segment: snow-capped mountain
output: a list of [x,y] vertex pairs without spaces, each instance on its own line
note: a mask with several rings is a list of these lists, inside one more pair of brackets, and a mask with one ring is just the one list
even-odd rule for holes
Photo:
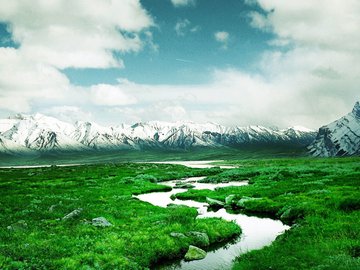
[[309,147],[310,153],[316,156],[335,156],[356,155],[360,155],[360,103],[356,102],[355,106],[351,112],[343,117],[327,125],[320,128],[317,135],[315,140]]
[[38,114],[33,115],[22,115],[0,120],[0,153],[34,153],[53,151],[95,151],[130,149],[188,149],[192,147],[219,147],[224,146],[237,147],[251,144],[272,145],[308,145],[315,137],[315,132],[301,127],[293,127],[282,130],[258,126],[240,127],[227,127],[212,123],[199,124],[191,122],[181,122],[171,123],[154,121],[143,123],[137,123],[131,126],[123,125],[111,127],[104,127],[95,123],[78,121],[74,124],[66,123],[55,118]]

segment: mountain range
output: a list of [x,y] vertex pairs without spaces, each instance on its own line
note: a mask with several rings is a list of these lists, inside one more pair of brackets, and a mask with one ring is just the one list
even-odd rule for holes
[[40,114],[28,115],[20,114],[4,119],[0,119],[0,154],[25,155],[59,152],[107,151],[154,149],[168,150],[191,149],[197,147],[231,147],[235,148],[247,146],[285,146],[289,148],[296,147],[308,147],[309,152],[315,156],[329,156],[356,155],[360,154],[360,105],[358,101],[350,113],[336,121],[320,128],[318,132],[302,127],[297,126],[284,129],[270,128],[259,126],[237,127],[226,127],[218,124],[210,123],[200,124],[192,122],[179,122],[173,123],[154,121],[137,123],[133,125],[120,125],[109,127],[105,127],[93,122],[78,121],[73,124]]
[[154,121],[129,125],[121,125],[110,127],[105,127],[96,123],[79,121],[73,124],[40,114],[30,115],[19,114],[15,116],[0,120],[0,152],[10,154],[45,152],[54,151],[80,151],[89,150],[93,151],[135,149],[189,149],[195,147],[220,147],[224,146],[235,147],[252,144],[271,145],[289,145],[306,146],[317,136],[314,131],[301,127],[293,127],[281,130],[259,126],[237,127],[227,127],[212,123],[199,124],[191,122],[181,122],[171,123]]

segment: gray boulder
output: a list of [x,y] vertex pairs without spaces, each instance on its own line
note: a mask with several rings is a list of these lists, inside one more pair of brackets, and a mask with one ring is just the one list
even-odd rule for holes
[[186,236],[190,237],[192,239],[192,243],[198,246],[205,247],[210,245],[210,241],[208,236],[206,233],[195,231],[191,231],[186,233]]
[[91,224],[96,227],[110,227],[113,225],[110,222],[103,217],[98,217],[93,219],[92,218],[92,222]]
[[83,210],[82,208],[78,208],[66,215],[61,219],[66,220],[72,219],[79,216]]
[[186,239],[188,237],[186,235],[182,233],[172,232],[170,234],[171,237],[182,239]]
[[206,257],[207,253],[203,250],[195,246],[190,245],[188,250],[186,254],[185,255],[184,259],[187,261],[198,260],[204,259]]

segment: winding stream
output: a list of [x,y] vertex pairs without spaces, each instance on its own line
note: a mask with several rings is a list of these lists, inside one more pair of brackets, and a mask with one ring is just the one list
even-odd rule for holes
[[[207,212],[208,204],[198,202],[191,200],[171,200],[171,195],[187,191],[187,189],[177,189],[173,188],[170,192],[156,192],[135,196],[139,199],[157,206],[164,207],[171,203],[173,204],[184,205],[197,208],[199,214],[198,218],[218,217],[230,221],[234,221],[242,228],[242,235],[234,241],[211,251],[208,251],[207,256],[203,260],[187,262],[183,260],[178,260],[156,267],[155,269],[174,269],[190,270],[199,269],[208,270],[231,269],[235,258],[242,254],[255,249],[259,249],[270,244],[277,236],[281,234],[290,227],[282,223],[281,221],[268,218],[262,218],[240,214],[227,213],[225,209],[221,209],[216,212]],[[205,177],[194,177],[181,180],[177,180],[161,182],[161,184],[174,187],[178,181],[191,183],[195,189],[212,189],[230,186],[243,186],[248,184],[247,181],[223,183],[219,184],[205,183],[197,182]]]

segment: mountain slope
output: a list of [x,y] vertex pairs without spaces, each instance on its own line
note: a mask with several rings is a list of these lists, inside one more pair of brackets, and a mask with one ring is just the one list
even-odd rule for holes
[[7,119],[0,120],[0,153],[11,153],[25,151],[39,153],[55,151],[55,152],[72,151],[102,151],[128,149],[160,149],[164,150],[175,149],[189,149],[195,147],[237,147],[253,145],[262,145],[271,146],[275,145],[304,146],[308,145],[315,137],[315,132],[301,127],[294,127],[282,130],[258,126],[240,127],[226,127],[212,123],[199,124],[191,122],[182,122],[170,123],[153,121],[144,123],[138,123],[131,126],[122,125],[111,127],[104,127],[95,123],[78,121],[74,124],[64,122],[52,117],[38,114],[34,115],[20,115]]
[[360,155],[360,104],[358,101],[351,112],[343,117],[327,125],[320,128],[316,137],[315,141],[309,146],[309,150],[312,155],[317,156],[335,156]]

